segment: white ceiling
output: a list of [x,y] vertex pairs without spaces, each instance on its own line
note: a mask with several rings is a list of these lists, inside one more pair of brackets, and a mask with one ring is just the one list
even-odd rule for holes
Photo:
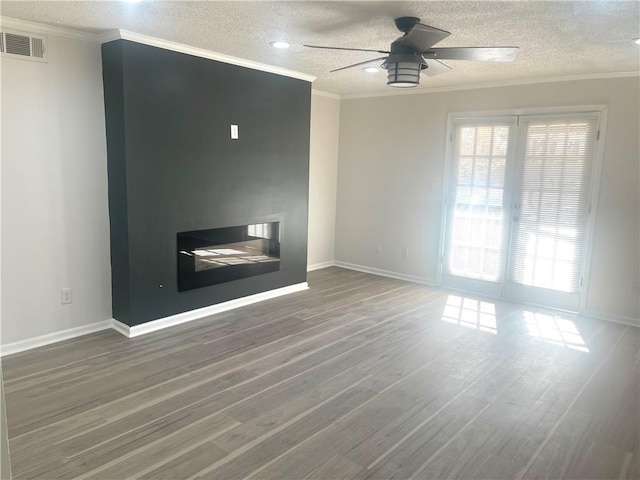
[[[374,53],[317,50],[302,47],[302,43],[387,50],[391,42],[401,35],[392,22],[397,16],[418,16],[426,24],[452,32],[451,36],[439,43],[439,47],[464,46],[520,46],[518,57],[514,63],[446,61],[454,69],[444,75],[421,79],[421,89],[530,80],[553,77],[640,71],[640,47],[630,41],[640,36],[640,2],[603,0],[589,1],[424,1],[417,2],[303,1],[211,1],[207,2],[146,0],[139,3],[103,1],[61,2],[1,1],[0,13],[5,16],[97,33],[114,29],[123,29],[220,53],[318,76],[313,88],[343,95],[371,94],[389,92],[383,70],[375,74],[367,74],[360,67],[330,74],[332,69],[380,56]],[[289,50],[278,50],[269,46],[268,42],[283,39],[293,44]]]

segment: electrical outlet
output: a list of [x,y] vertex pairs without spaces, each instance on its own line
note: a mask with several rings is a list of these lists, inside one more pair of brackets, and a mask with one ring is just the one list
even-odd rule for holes
[[382,251],[382,245],[380,243],[376,243],[375,246],[374,250],[376,254],[380,254]]
[[71,304],[72,302],[72,289],[70,288],[65,288],[61,290],[61,303],[64,304]]
[[631,294],[635,296],[640,296],[640,281],[632,281],[630,291],[631,289]]
[[401,257],[404,259],[408,259],[409,257],[409,252],[407,247],[402,247],[401,252]]

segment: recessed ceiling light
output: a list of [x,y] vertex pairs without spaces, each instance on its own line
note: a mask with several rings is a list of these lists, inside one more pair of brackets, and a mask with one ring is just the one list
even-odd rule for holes
[[635,38],[637,39],[633,39],[632,42],[638,45],[640,45],[640,38]]
[[270,42],[270,45],[275,48],[284,49],[286,49],[290,47],[290,45],[288,42],[280,41],[273,41],[275,42]]
[[364,68],[364,71],[368,73],[375,73],[379,71],[380,70],[376,67],[368,67]]

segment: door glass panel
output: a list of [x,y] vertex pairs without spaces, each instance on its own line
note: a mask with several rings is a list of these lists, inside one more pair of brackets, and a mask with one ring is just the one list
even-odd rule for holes
[[449,237],[447,273],[457,276],[496,282],[500,279],[503,259],[503,200],[506,159],[510,127],[506,125],[459,125],[456,130],[455,187]]

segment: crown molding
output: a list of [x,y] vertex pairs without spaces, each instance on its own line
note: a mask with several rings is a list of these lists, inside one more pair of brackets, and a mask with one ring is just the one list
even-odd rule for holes
[[474,90],[479,89],[527,85],[549,83],[588,80],[597,80],[636,77],[640,77],[640,71],[633,71],[631,72],[619,72],[595,74],[588,74],[539,78],[487,83],[471,85],[461,85],[427,88],[413,89],[409,90],[398,89],[388,92],[380,92],[367,94],[339,95],[342,100],[366,98],[406,95],[414,95],[457,91]]
[[122,31],[118,30],[110,30],[101,33],[97,37],[98,42],[102,44],[107,43],[111,41],[117,40],[122,38],[120,32]]
[[315,76],[279,67],[218,53],[203,49],[121,29],[112,30],[97,34],[39,23],[27,21],[9,17],[0,16],[0,28],[29,32],[42,35],[50,35],[97,43],[106,43],[114,40],[123,39],[178,52],[222,62],[256,70],[267,72],[311,82],[315,80]]
[[[0,16],[0,28],[29,32],[42,35],[52,35],[84,41],[100,43],[106,43],[114,40],[123,39],[226,63],[312,82],[316,80],[315,76],[292,70],[221,54],[207,50],[124,30],[111,30],[99,34],[18,19],[10,17]],[[395,89],[391,91],[356,94],[339,94],[313,89],[312,94],[342,100],[403,95],[414,95],[515,86],[572,81],[610,79],[636,77],[640,76],[640,71],[600,73],[525,79],[478,84],[420,88],[411,90]]]
[[320,90],[314,89],[312,89],[312,94],[314,95],[341,100],[341,96],[337,94]]
[[214,52],[204,49],[182,44],[142,34],[120,29],[112,32],[108,32],[100,36],[101,44],[118,39],[126,40],[151,46],[208,59],[252,69],[294,78],[310,82],[314,81],[317,77],[303,73],[274,66]]
[[99,42],[99,35],[87,32],[60,27],[39,23],[8,17],[0,16],[0,27],[3,28],[21,31],[28,33],[33,33],[43,35],[51,35],[91,42]]

